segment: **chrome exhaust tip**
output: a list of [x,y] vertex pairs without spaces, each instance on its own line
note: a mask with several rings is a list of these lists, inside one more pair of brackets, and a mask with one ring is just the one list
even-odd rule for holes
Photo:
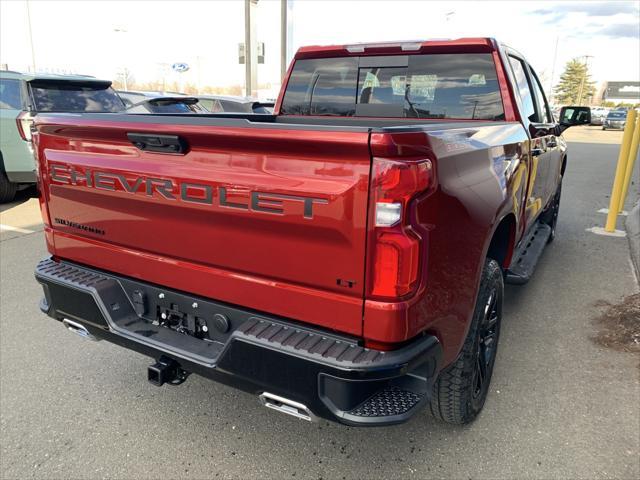
[[318,419],[305,405],[267,392],[264,392],[259,395],[259,399],[264,406],[271,409],[290,415],[297,418],[311,422],[316,422]]
[[70,331],[82,337],[92,341],[99,341],[99,339],[94,336],[81,324],[77,322],[64,318],[62,321],[63,325]]

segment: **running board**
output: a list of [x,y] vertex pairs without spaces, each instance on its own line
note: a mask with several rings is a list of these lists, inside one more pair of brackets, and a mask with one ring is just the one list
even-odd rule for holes
[[527,283],[532,276],[546,246],[552,231],[550,225],[539,223],[532,229],[532,232],[526,240],[520,246],[514,254],[514,258],[509,269],[507,270],[504,283],[520,285]]

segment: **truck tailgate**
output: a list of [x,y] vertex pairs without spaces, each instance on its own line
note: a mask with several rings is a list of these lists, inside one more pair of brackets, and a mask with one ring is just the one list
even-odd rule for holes
[[[327,327],[361,336],[368,190],[370,169],[369,132],[364,128],[316,128],[213,119],[195,124],[185,117],[162,118],[118,116],[105,121],[92,115],[72,116],[56,115],[38,118],[37,144],[43,191],[50,224],[47,228],[50,246],[59,257],[191,293]],[[187,145],[185,154],[158,153],[138,149],[127,134],[140,134],[153,145],[158,135],[176,136]]]

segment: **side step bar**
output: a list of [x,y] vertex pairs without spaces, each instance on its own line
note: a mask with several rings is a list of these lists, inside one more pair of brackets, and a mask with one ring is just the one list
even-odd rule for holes
[[515,254],[510,267],[506,272],[505,283],[519,285],[526,284],[532,276],[551,235],[552,231],[550,226],[546,224],[538,223],[533,229],[526,241],[522,242]]

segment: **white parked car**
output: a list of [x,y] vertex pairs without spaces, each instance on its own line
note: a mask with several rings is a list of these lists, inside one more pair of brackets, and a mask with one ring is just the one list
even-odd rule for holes
[[591,125],[603,125],[604,120],[607,116],[610,110],[609,108],[605,107],[591,107]]

